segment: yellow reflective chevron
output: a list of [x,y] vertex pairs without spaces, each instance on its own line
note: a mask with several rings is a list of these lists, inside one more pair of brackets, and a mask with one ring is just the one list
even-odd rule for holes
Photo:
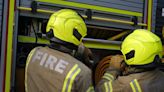
[[133,91],[134,92],[142,92],[141,88],[137,80],[138,79],[134,79],[131,83],[130,81],[130,85]]
[[76,63],[69,72],[66,77],[64,81],[64,86],[63,84],[62,92],[71,92],[72,86],[75,79],[80,72],[81,70]]

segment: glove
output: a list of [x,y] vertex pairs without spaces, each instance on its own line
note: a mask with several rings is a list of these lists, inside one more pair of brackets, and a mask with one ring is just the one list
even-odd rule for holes
[[76,58],[79,58],[77,59],[81,61],[90,68],[93,68],[94,65],[93,56],[92,52],[89,48],[85,47],[83,43],[82,43],[78,46],[78,50],[77,53]]
[[124,58],[123,60],[123,55],[114,55],[116,56],[112,56],[110,62],[109,63],[109,67],[111,67],[118,70],[124,70],[122,69],[123,67],[123,63],[122,65]]
[[94,66],[93,56],[92,52],[89,48],[85,47],[84,54],[84,62],[88,67],[92,69]]
[[88,48],[85,47],[84,53],[85,61],[93,60],[93,56],[92,51]]

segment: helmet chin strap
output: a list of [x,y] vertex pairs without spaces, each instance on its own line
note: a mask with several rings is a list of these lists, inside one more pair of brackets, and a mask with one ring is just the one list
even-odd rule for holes
[[57,44],[62,45],[67,48],[73,50],[77,50],[78,48],[78,46],[77,46],[72,43],[66,42],[59,39],[55,37],[53,37],[50,39],[50,43],[53,44]]
[[123,71],[123,75],[126,75],[135,73],[139,73],[153,70],[159,67],[161,63],[161,60],[159,56],[157,55],[156,55],[152,63],[147,64],[143,65],[129,65],[124,62],[125,64],[125,70]]
[[74,55],[76,51],[72,49],[70,49],[66,47],[63,45],[56,43],[51,43],[51,45],[49,47],[56,50],[66,53],[70,54],[70,55],[74,56]]
[[149,70],[157,68],[159,65],[161,61],[160,57],[157,55],[156,55],[152,63],[141,65],[136,65],[133,67],[139,68],[137,69],[142,69],[142,68],[147,70],[151,69]]

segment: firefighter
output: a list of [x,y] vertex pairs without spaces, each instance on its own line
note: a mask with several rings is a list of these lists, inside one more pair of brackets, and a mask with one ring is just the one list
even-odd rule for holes
[[[50,40],[51,45],[48,47],[37,47],[32,50],[29,55],[27,59],[25,78],[25,82],[26,92],[91,92],[93,91],[91,71],[85,64],[88,64],[85,62],[89,62],[90,61],[85,59],[89,59],[91,52],[81,44],[82,40],[87,34],[87,29],[85,24],[82,18],[75,11],[68,9],[62,9],[52,14],[48,22],[46,29],[46,34],[47,36]],[[76,57],[78,58],[73,58]],[[81,60],[83,61],[78,61]]]
[[96,88],[96,92],[164,92],[164,86],[163,88],[164,82],[164,73],[158,69],[158,65],[161,63],[162,53],[162,44],[160,38],[151,32],[143,29],[138,29],[126,37],[121,46],[121,51],[123,55],[116,55],[111,58],[109,67],[108,68],[103,76],[101,80],[98,84]]

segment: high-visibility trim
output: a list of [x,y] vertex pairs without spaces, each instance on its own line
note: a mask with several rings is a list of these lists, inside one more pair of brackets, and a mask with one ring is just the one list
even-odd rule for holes
[[69,72],[66,77],[64,81],[64,86],[63,84],[62,92],[71,92],[72,86],[74,81],[77,76],[81,71],[81,70],[76,63]]
[[103,76],[102,78],[109,80],[110,80],[112,79],[107,76]]
[[134,81],[139,91],[140,92],[142,92],[141,88],[137,80],[135,79]]
[[78,66],[77,64],[75,65],[74,65],[67,75],[64,81],[64,83],[63,87],[62,92],[66,92],[67,83],[70,76],[73,72],[74,71],[75,71]]
[[114,8],[105,7],[93,5],[81,3],[67,1],[59,0],[38,0],[36,1],[42,2],[54,4],[57,4],[66,6],[79,7],[77,8],[91,9],[101,11],[114,13],[128,15],[142,17],[143,15],[143,14],[139,12],[135,12],[131,11],[118,9]]
[[102,78],[109,80],[114,80],[114,78],[111,74],[105,73],[103,77]]
[[105,82],[104,85],[105,89],[105,92],[113,92],[112,83],[112,81],[108,81],[110,82]]
[[72,78],[69,85],[68,90],[67,92],[71,92],[72,86],[75,79],[78,74],[80,73],[81,69],[79,67],[78,69],[73,76],[74,77],[71,76],[69,77],[73,77]]
[[27,72],[28,66],[33,54],[34,54],[35,50],[35,47],[29,54],[27,58],[25,71],[25,91],[28,92],[27,85]]
[[8,11],[7,16],[7,23],[6,28],[7,26],[6,31],[6,44],[7,42],[6,46],[5,50],[6,48],[6,55],[5,59],[6,58],[5,60],[6,64],[5,79],[5,85],[4,83],[5,87],[5,92],[10,92],[11,86],[11,69],[12,65],[11,67],[12,61],[12,51],[13,41],[12,43],[13,39],[13,28],[14,18],[15,0],[8,0],[8,8],[7,13]]
[[131,87],[133,92],[142,92],[141,87],[140,87],[138,82],[137,79],[134,79],[131,83],[130,81],[130,85]]
[[93,86],[90,86],[87,90],[86,92],[94,92],[94,90]]
[[107,84],[109,84],[109,88],[110,88],[109,92],[113,92],[112,83],[112,81],[108,81],[110,82]]
[[130,82],[130,86],[131,86],[133,92],[136,92],[135,88],[132,82]]
[[105,92],[108,92],[109,90],[108,91],[109,87],[107,83],[108,82],[105,82],[104,85],[105,88]]

